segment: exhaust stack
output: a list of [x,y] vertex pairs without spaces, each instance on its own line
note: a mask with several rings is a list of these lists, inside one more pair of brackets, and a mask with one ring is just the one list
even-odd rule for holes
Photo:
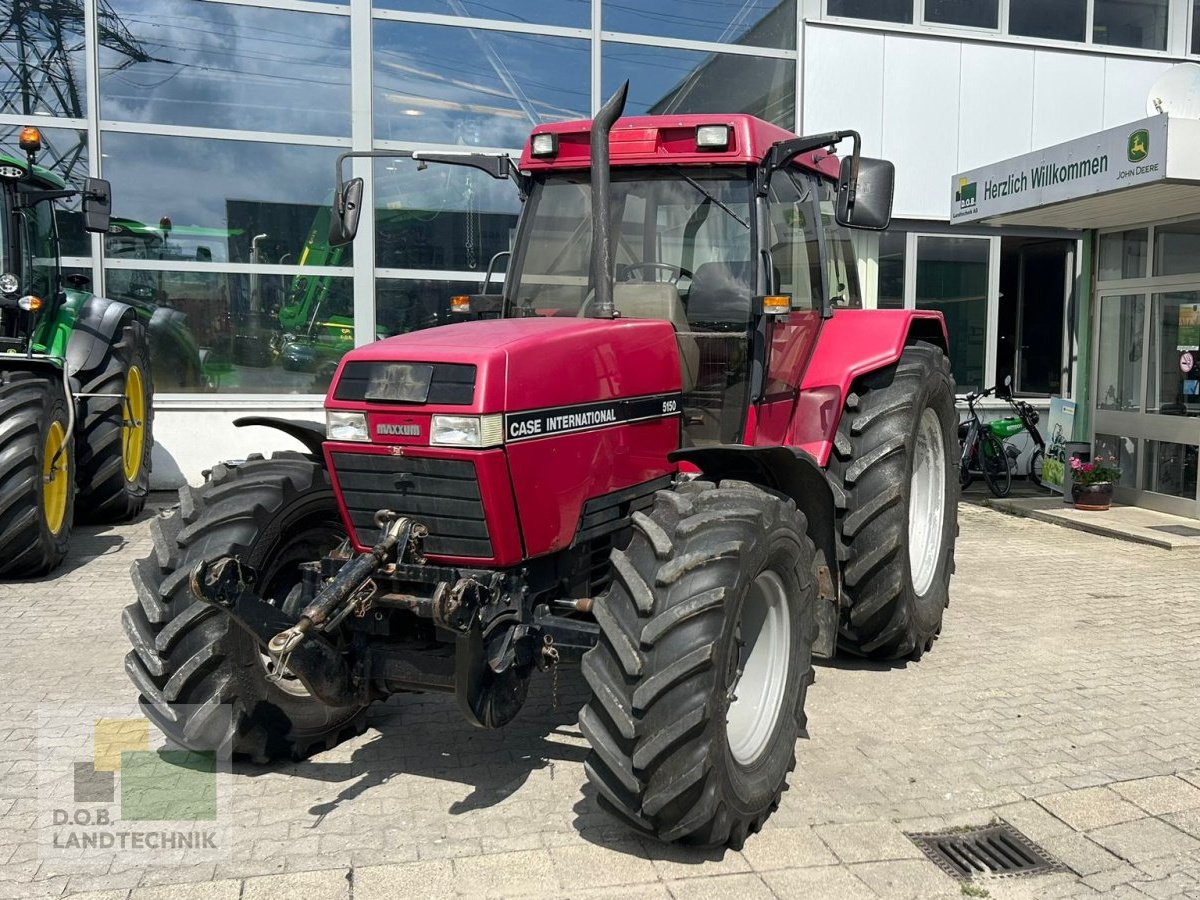
[[594,289],[593,315],[598,318],[613,318],[615,314],[613,299],[613,266],[610,237],[611,227],[610,204],[610,159],[609,136],[611,129],[624,110],[629,84],[627,79],[601,108],[593,119],[590,138],[592,221],[591,276]]

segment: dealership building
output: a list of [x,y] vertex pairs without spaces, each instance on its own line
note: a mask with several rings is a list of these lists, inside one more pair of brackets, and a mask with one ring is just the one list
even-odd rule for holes
[[[1200,194],[1182,169],[1172,173],[1172,147],[1190,142],[1189,122],[1147,117],[1147,98],[1167,69],[1200,58],[1200,0],[468,0],[25,0],[9,5],[0,39],[0,141],[12,149],[19,125],[38,124],[48,145],[42,161],[73,181],[98,175],[112,182],[114,225],[107,236],[85,235],[70,214],[61,221],[68,267],[108,295],[155,306],[161,325],[155,344],[157,486],[195,481],[212,462],[287,445],[283,435],[231,425],[238,415],[265,413],[320,420],[322,395],[338,356],[352,345],[434,324],[449,295],[478,291],[493,255],[509,247],[520,204],[511,185],[456,166],[419,169],[410,159],[355,161],[368,197],[354,251],[329,247],[325,238],[336,157],[347,150],[478,149],[517,152],[536,123],[586,117],[626,78],[631,84],[627,113],[751,113],[798,132],[857,129],[867,155],[891,158],[897,169],[894,222],[886,233],[856,235],[865,305],[941,309],[951,329],[951,363],[961,391],[1012,379],[1014,391],[1044,405],[1052,395],[1077,399],[1076,435],[1122,456],[1125,498],[1196,516],[1200,397],[1180,365],[1200,291]],[[1153,183],[1109,182],[1133,163],[1133,133],[1146,133],[1145,158],[1163,164]],[[1033,157],[1080,141],[1088,146],[1039,163]],[[1101,141],[1120,142],[1101,161]]]

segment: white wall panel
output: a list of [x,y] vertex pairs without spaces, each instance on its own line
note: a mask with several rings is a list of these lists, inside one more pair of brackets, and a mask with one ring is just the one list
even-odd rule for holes
[[895,203],[897,215],[927,218],[948,218],[947,188],[958,161],[961,46],[957,41],[887,36],[884,61],[883,152],[897,164]]
[[877,33],[815,28],[810,30],[803,57],[803,133],[813,133],[850,128],[859,131],[864,141],[864,152],[868,155],[880,155],[882,146],[883,108],[884,35]]
[[1041,50],[1035,52],[1032,149],[1046,147],[1098,131],[1103,128],[1105,58],[1100,55]]
[[1034,50],[1013,47],[964,42],[962,46],[961,80],[959,86],[960,110],[958,172],[1032,151],[1031,113],[1034,87]]
[[1146,102],[1151,87],[1158,76],[1173,65],[1167,62],[1147,61],[1117,57],[1111,57],[1106,60],[1104,90],[1103,128],[1115,127],[1145,117],[1147,113]]

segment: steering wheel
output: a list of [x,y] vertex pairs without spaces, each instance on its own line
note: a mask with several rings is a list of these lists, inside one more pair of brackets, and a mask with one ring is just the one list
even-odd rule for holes
[[628,265],[622,274],[621,282],[630,282],[635,280],[629,277],[632,272],[642,269],[657,269],[664,270],[673,274],[668,283],[676,286],[682,276],[690,279],[694,277],[692,272],[680,266],[657,262],[641,262]]

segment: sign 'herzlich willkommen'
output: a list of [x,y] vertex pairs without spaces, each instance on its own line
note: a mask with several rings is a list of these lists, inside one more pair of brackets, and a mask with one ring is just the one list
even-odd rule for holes
[[1165,179],[1166,173],[1168,116],[1162,115],[1148,118],[956,175],[951,180],[951,221],[967,222]]

